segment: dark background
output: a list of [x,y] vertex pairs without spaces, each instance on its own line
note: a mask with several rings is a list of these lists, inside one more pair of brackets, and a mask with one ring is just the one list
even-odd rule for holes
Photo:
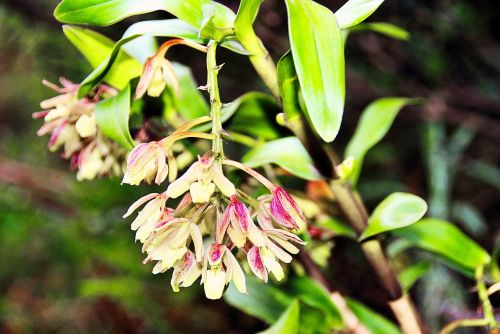
[[[171,292],[168,275],[152,276],[149,265],[141,265],[140,245],[133,243],[133,234],[121,216],[134,198],[152,189],[119,186],[119,180],[102,180],[78,183],[64,162],[46,149],[47,138],[38,138],[35,133],[41,122],[31,119],[31,113],[39,110],[39,102],[54,94],[40,84],[42,77],[54,82],[62,75],[78,83],[91,71],[87,63],[64,37],[60,24],[51,17],[56,0],[1,0],[0,8],[0,333],[90,332],[251,333],[263,329],[265,325],[220,301],[207,301],[197,286],[175,294]],[[445,1],[389,0],[368,20],[392,22],[411,32],[410,42],[400,42],[372,32],[356,32],[349,37],[346,49],[347,69],[347,103],[344,124],[334,146],[341,151],[352,133],[362,109],[373,99],[383,96],[410,96],[427,98],[427,106],[402,110],[389,134],[367,157],[360,185],[363,196],[371,207],[392,191],[410,191],[428,199],[432,216],[449,219],[491,252],[499,240],[500,198],[500,99],[498,93],[500,86],[500,6],[494,1]],[[436,263],[430,271],[411,291],[433,331],[453,319],[475,315],[477,304],[472,282]],[[354,296],[390,317],[384,303],[384,296],[364,262],[357,246],[351,241],[338,239],[327,274],[340,290]],[[221,51],[219,62],[226,62],[220,77],[223,100],[227,102],[250,90],[264,89],[246,58]],[[288,49],[286,15],[283,1],[265,0],[255,28],[276,60]],[[205,66],[203,58],[179,49],[172,52],[172,58],[190,65],[200,84],[204,84]],[[168,18],[164,12],[127,19],[114,26],[98,29],[117,40],[129,24],[141,19]],[[332,9],[339,8],[344,1],[319,1]],[[232,9],[237,10],[238,1],[225,1]]]

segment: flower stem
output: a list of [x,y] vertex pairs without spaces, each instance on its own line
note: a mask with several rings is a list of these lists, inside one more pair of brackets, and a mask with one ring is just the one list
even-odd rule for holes
[[211,40],[207,47],[207,81],[210,99],[210,104],[211,108],[210,115],[212,119],[212,133],[214,137],[212,147],[213,152],[215,153],[215,157],[219,159],[224,157],[223,156],[222,127],[221,113],[222,103],[221,103],[217,77],[220,68],[216,62],[216,55],[217,41]]
[[224,159],[222,162],[223,164],[232,166],[244,171],[245,172],[253,177],[258,181],[261,183],[272,192],[277,188],[274,184],[261,174],[249,167],[239,162],[227,159]]
[[489,298],[486,286],[484,280],[484,266],[479,266],[476,270],[475,275],[476,281],[476,285],[478,292],[479,299],[481,300],[484,317],[485,320],[489,326],[491,330],[499,327],[499,325],[496,321],[491,302]]

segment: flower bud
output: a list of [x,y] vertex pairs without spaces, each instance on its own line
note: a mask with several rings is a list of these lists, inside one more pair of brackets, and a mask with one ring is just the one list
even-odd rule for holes
[[91,137],[95,136],[95,135],[97,131],[97,127],[96,120],[94,115],[90,115],[83,114],[85,115],[80,116],[78,120],[75,125],[76,130],[80,136],[80,137],[84,138]]
[[291,229],[298,229],[302,225],[306,224],[304,215],[301,210],[293,199],[282,187],[277,187],[273,192],[271,201],[270,206],[270,210],[272,215],[277,222],[281,225]]

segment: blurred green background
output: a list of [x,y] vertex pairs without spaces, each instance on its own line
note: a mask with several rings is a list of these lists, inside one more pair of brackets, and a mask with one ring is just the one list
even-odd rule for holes
[[[207,301],[198,286],[171,293],[168,275],[155,276],[150,273],[151,265],[141,265],[140,245],[133,243],[133,233],[121,216],[135,198],[153,189],[121,186],[119,180],[102,180],[78,183],[66,162],[46,149],[47,138],[38,138],[35,133],[41,122],[31,119],[31,113],[39,110],[39,102],[54,94],[40,84],[42,78],[55,82],[60,75],[79,83],[91,68],[62,34],[61,25],[51,17],[57,0],[1,0],[0,12],[0,333],[105,333],[252,333],[266,328],[265,324],[244,314],[222,301]],[[334,145],[341,150],[352,133],[360,112],[372,100],[381,96],[417,96],[429,99],[426,107],[403,110],[387,137],[368,157],[359,188],[369,204],[374,205],[392,191],[411,191],[429,200],[431,215],[451,220],[490,252],[500,238],[500,149],[500,42],[500,7],[493,1],[427,1],[401,0],[384,3],[370,21],[386,21],[399,25],[412,33],[409,42],[400,42],[372,32],[353,32],[347,43],[347,104],[344,125]],[[473,282],[459,276],[437,263],[411,291],[433,331],[453,319],[475,315],[476,296],[471,290]],[[364,264],[360,251],[351,240],[337,239],[327,274],[340,290],[359,299],[390,317],[377,284]],[[265,0],[255,29],[276,59],[288,49],[285,7],[281,0]],[[221,87],[225,103],[251,89],[263,89],[246,58],[221,51],[220,62],[226,63],[221,73]],[[173,50],[173,58],[191,66],[200,84],[204,82],[204,61],[198,56],[193,57],[184,50]],[[133,17],[112,27],[98,29],[116,39],[138,17]],[[332,9],[340,7],[345,1],[318,1]],[[146,18],[168,18],[166,13],[154,13]],[[239,1],[223,1],[236,11]],[[498,298],[493,297],[494,306],[500,306]]]

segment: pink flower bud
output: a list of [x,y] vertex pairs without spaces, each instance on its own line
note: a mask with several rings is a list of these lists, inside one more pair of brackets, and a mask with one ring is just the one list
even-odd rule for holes
[[277,188],[273,191],[272,198],[270,205],[270,210],[272,215],[277,222],[283,226],[292,229],[298,229],[300,226],[305,224],[305,218],[301,210],[293,199],[284,189],[280,187],[275,187]]

